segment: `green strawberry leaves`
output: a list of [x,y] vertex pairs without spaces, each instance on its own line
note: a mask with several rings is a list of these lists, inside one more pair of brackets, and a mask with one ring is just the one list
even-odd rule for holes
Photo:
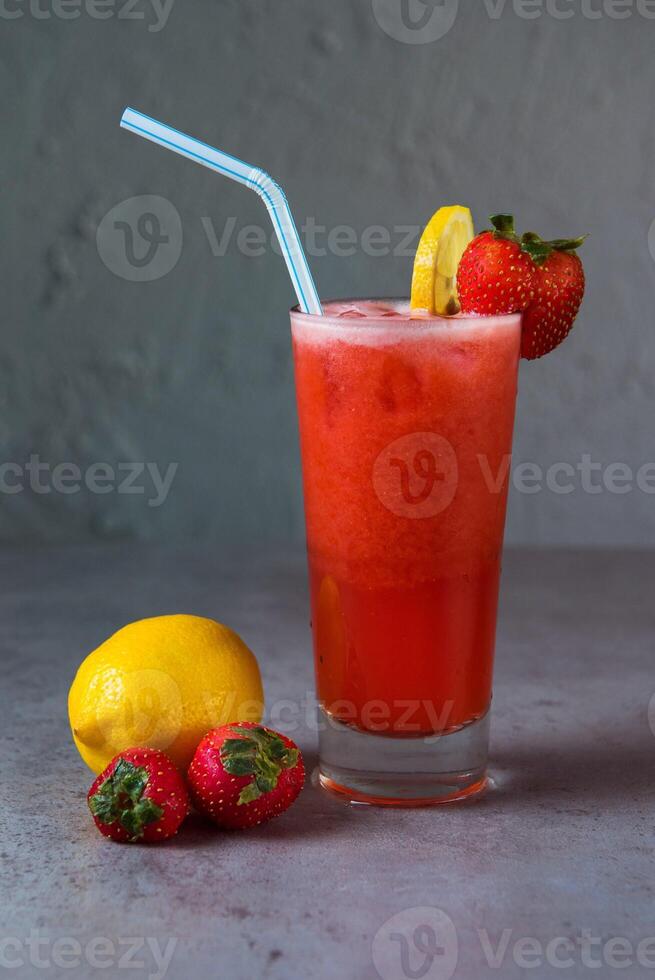
[[229,738],[224,741],[220,749],[220,758],[226,772],[235,776],[254,776],[253,780],[242,789],[238,801],[239,805],[250,803],[276,788],[282,769],[293,769],[298,761],[298,749],[287,747],[279,735],[260,726],[248,728],[235,725],[231,730],[241,738]]
[[494,228],[494,236],[498,238],[506,238],[514,241],[518,241],[515,230],[514,216],[506,214],[497,214],[490,216],[490,220]]
[[254,801],[261,797],[266,790],[262,790],[257,779],[255,779],[241,790],[238,800],[238,805],[243,805]]
[[542,265],[554,250],[551,244],[542,240],[536,233],[526,232],[521,239],[521,250],[530,256],[536,265]]
[[588,235],[584,235],[574,239],[561,239],[551,240],[549,244],[551,245],[554,250],[563,251],[574,251],[581,247],[589,236]]
[[146,826],[160,819],[163,814],[163,809],[149,799],[145,798],[131,808],[127,808],[123,810],[120,816],[120,823],[131,835],[133,840],[137,840],[142,836]]
[[581,247],[588,235],[572,239],[558,239],[547,241],[543,240],[536,232],[526,232],[519,238],[515,231],[514,216],[505,214],[496,214],[489,217],[493,227],[493,234],[496,239],[504,239],[520,245],[521,251],[527,254],[537,266],[541,266],[554,251],[574,251]]
[[112,774],[101,784],[96,792],[89,800],[89,806],[93,815],[107,826],[117,822],[130,834],[133,841],[142,837],[146,826],[160,819],[163,815],[163,809],[143,794],[149,780],[149,774],[146,768],[138,767],[124,759],[120,758]]

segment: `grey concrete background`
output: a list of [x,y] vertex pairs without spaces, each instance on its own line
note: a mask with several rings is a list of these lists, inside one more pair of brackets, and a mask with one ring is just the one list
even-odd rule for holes
[[[180,464],[170,495],[162,507],[148,507],[147,495],[23,492],[1,497],[0,537],[6,540],[141,537],[166,541],[191,537],[258,546],[302,539],[302,516],[287,311],[294,299],[282,261],[272,253],[248,257],[232,243],[223,257],[213,256],[205,230],[209,219],[219,239],[227,221],[267,226],[265,213],[254,195],[118,129],[119,114],[128,103],[270,170],[286,188],[299,223],[390,228],[423,223],[437,205],[457,200],[470,205],[480,225],[493,210],[512,209],[522,225],[550,236],[590,232],[584,252],[589,292],[575,333],[561,350],[522,371],[515,461],[578,463],[585,453],[604,466],[621,461],[636,469],[655,457],[652,435],[655,352],[652,307],[654,271],[647,238],[655,212],[652,173],[655,160],[654,21],[644,15],[653,4],[571,0],[524,6],[487,1],[446,4],[457,17],[448,33],[431,43],[402,43],[383,31],[402,0],[297,0],[175,0],[164,25],[149,0],[110,0],[100,21],[87,0],[60,8],[7,0],[0,17],[2,152],[0,214],[5,285],[0,347],[0,435],[3,460],[23,464],[33,453],[49,464],[146,461]],[[572,493],[511,494],[508,537],[515,544],[635,545],[650,542],[655,526],[655,497],[642,492],[588,494],[579,487]],[[182,218],[183,243],[179,260],[170,273],[152,282],[129,282],[103,264],[96,245],[96,227],[110,209],[135,195],[162,195]],[[352,258],[331,254],[311,260],[321,295],[407,294],[412,258],[368,256],[358,249]],[[417,0],[411,0],[410,15],[430,14]]]

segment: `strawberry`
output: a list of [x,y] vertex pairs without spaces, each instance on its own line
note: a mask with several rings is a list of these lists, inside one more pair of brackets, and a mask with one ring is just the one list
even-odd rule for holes
[[162,751],[148,748],[132,748],[117,755],[94,781],[87,798],[89,808],[100,832],[114,841],[154,843],[162,841],[174,835],[189,812],[189,797],[184,781],[171,761]]
[[462,312],[483,315],[503,315],[523,311],[531,303],[536,291],[536,267],[529,255],[522,251],[518,243],[503,237],[497,237],[497,232],[485,231],[473,239],[467,247],[460,261],[457,274],[457,289]]
[[561,343],[571,330],[583,299],[585,282],[582,264],[576,252],[586,238],[545,241],[530,231],[519,238],[514,229],[514,218],[510,215],[493,215],[491,220],[495,230],[483,232],[470,242],[461,259],[457,275],[458,294],[462,312],[481,315],[501,315],[523,312],[521,355],[528,359],[535,359],[548,353]]
[[243,829],[257,825],[279,815],[291,805],[303,787],[305,772],[302,756],[292,740],[263,726],[250,722],[241,722],[226,725],[211,731],[200,742],[188,772],[188,779],[194,803],[198,810],[225,829]]
[[523,317],[521,354],[524,358],[535,359],[548,353],[560,344],[571,330],[582,302],[585,288],[585,278],[581,259],[571,250],[554,249],[537,270],[537,292],[534,300],[526,310]]

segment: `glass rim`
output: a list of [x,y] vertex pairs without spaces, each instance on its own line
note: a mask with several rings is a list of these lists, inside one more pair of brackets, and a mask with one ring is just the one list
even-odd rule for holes
[[[297,303],[290,310],[291,319],[302,322],[305,326],[339,328],[350,331],[356,326],[357,330],[378,330],[382,327],[389,329],[398,324],[409,324],[413,327],[424,330],[430,326],[453,326],[471,323],[491,325],[492,322],[509,326],[514,321],[521,322],[521,312],[501,315],[469,314],[457,314],[453,316],[444,316],[437,314],[428,314],[412,317],[409,310],[406,314],[401,312],[395,317],[384,316],[376,317],[347,317],[331,315],[320,315],[303,312]],[[345,297],[331,298],[321,301],[324,307],[334,304],[378,303],[383,304],[409,304],[409,297]]]

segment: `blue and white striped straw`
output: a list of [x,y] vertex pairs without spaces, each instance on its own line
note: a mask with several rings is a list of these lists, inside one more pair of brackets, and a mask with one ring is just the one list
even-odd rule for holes
[[206,167],[245,185],[255,191],[264,201],[268,210],[302,310],[306,313],[322,315],[322,307],[285,194],[278,184],[264,171],[178,131],[131,108],[126,108],[121,119],[122,127]]

